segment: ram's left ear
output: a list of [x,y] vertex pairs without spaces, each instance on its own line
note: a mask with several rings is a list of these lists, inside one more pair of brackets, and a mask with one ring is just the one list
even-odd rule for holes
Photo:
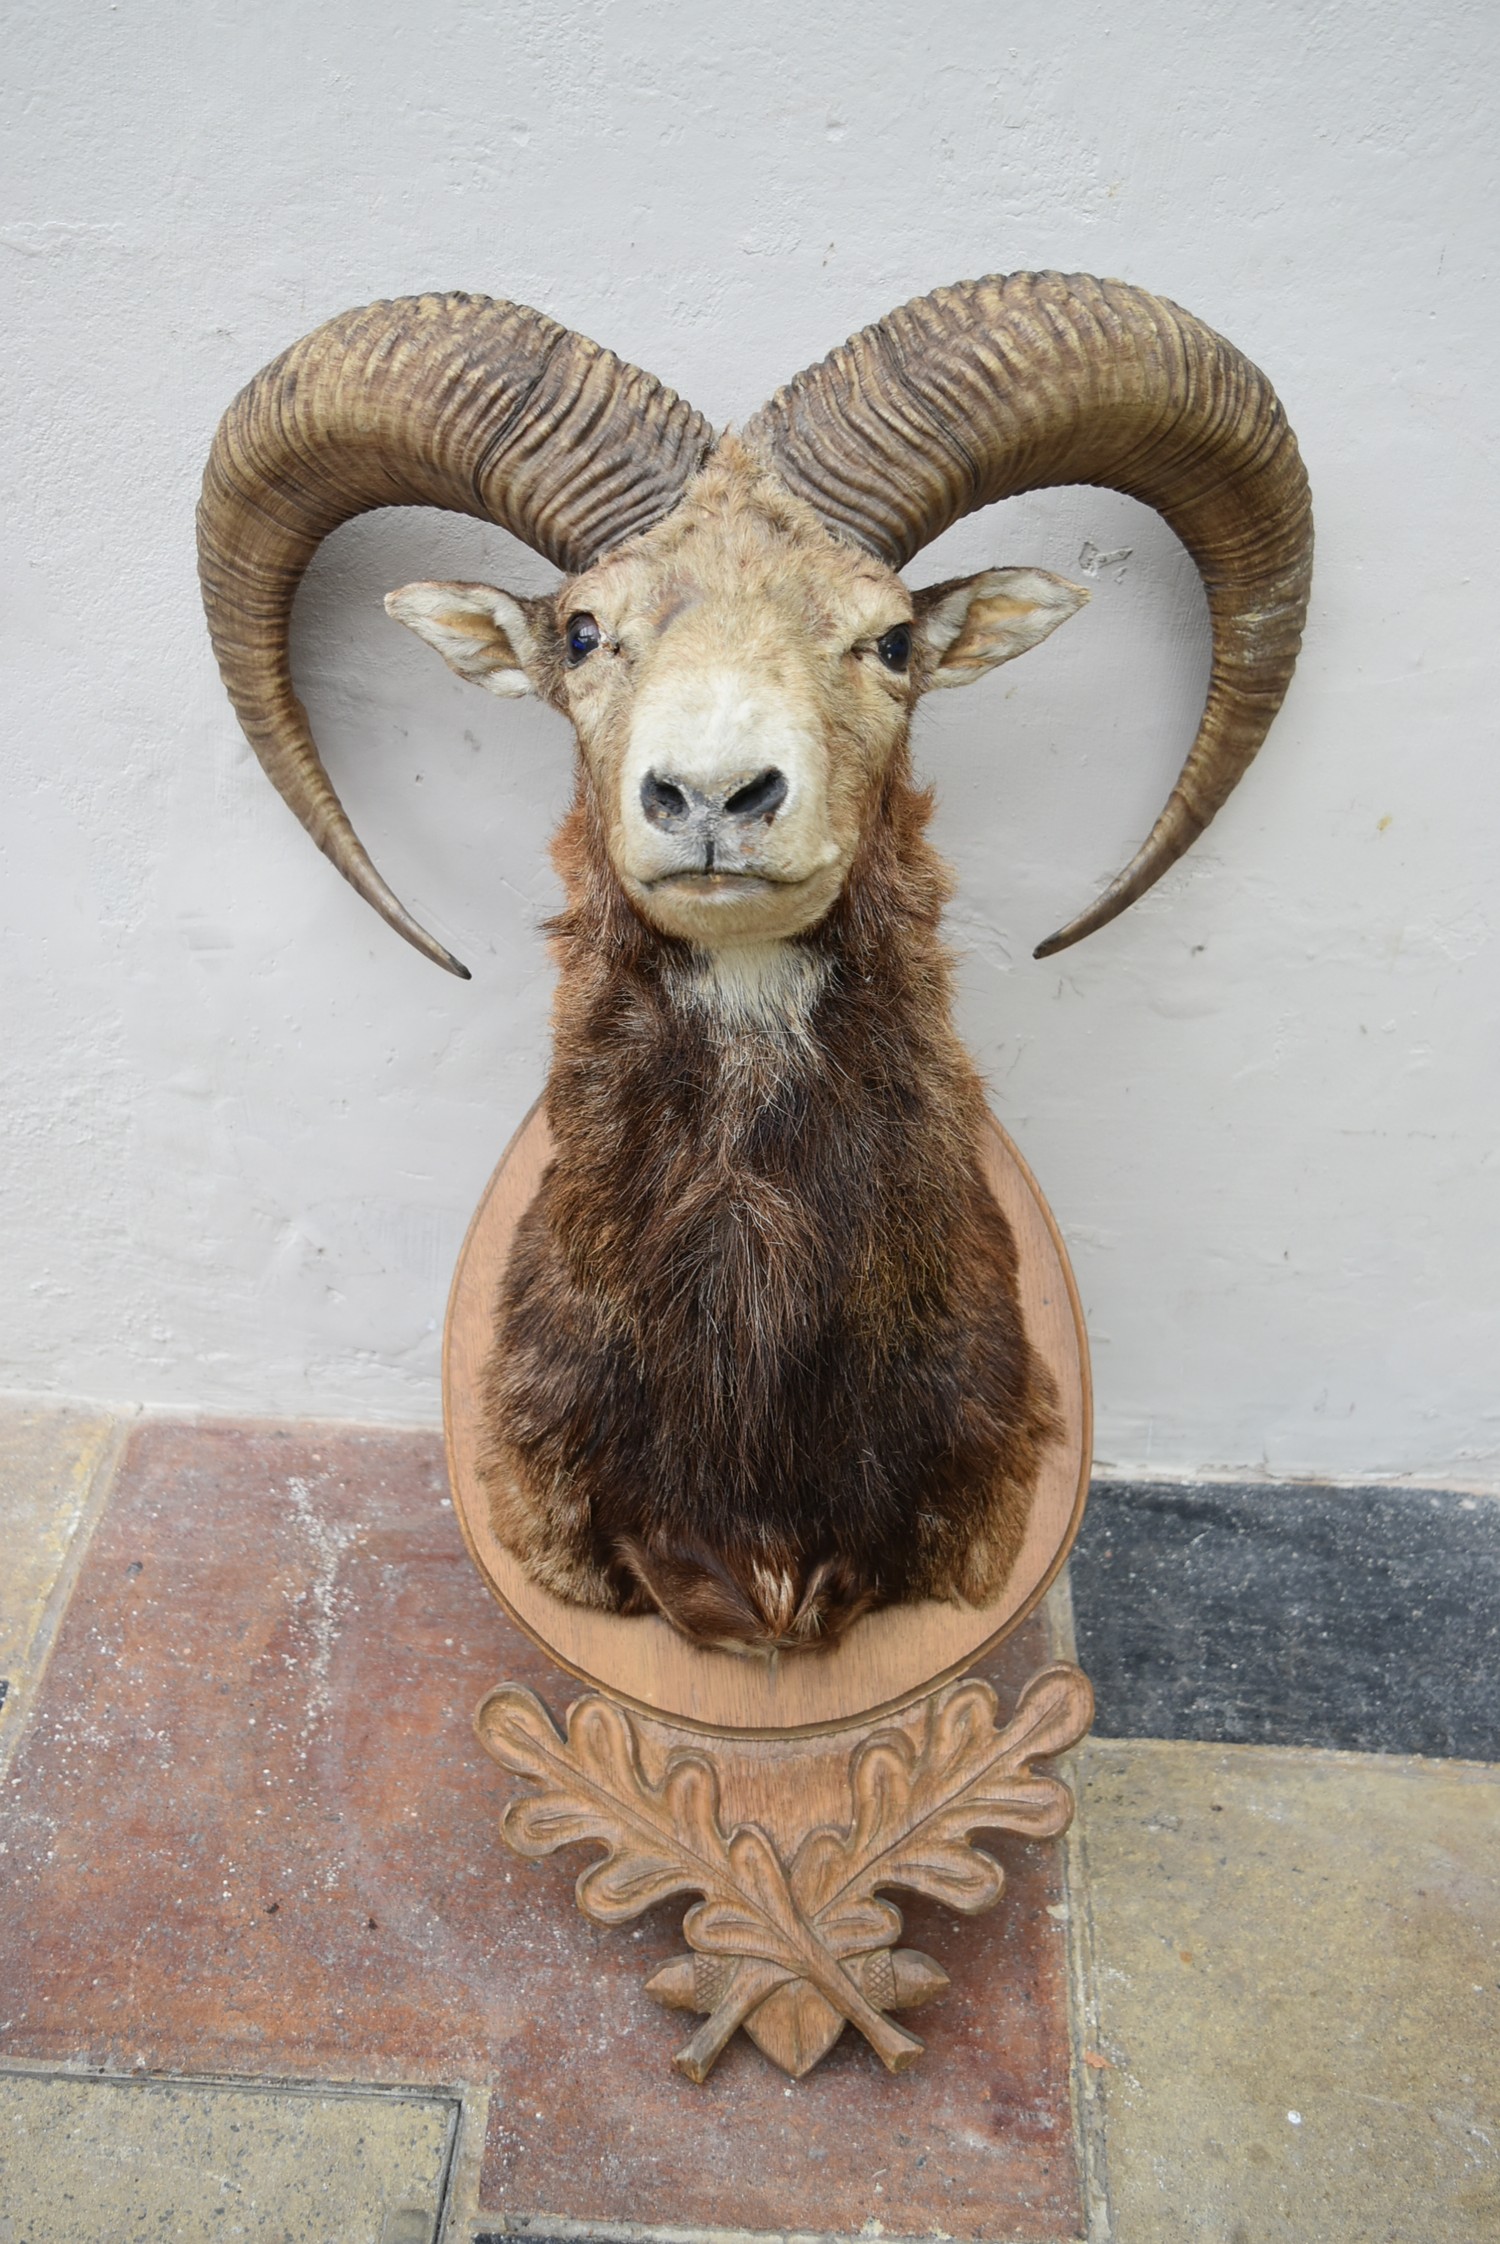
[[931,688],[964,685],[1032,647],[1079,610],[1091,598],[1088,591],[1050,573],[1030,568],[989,569],[974,577],[933,586],[914,595],[917,634],[928,648],[933,665],[926,681]]

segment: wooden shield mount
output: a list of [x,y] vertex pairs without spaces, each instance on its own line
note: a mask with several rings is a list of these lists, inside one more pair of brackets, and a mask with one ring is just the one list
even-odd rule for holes
[[1001,1900],[1002,1868],[971,1839],[979,1831],[1061,1834],[1073,1813],[1067,1786],[1033,1767],[1077,1743],[1092,1719],[1092,1690],[1076,1666],[1053,1664],[1033,1677],[1003,1724],[993,1690],[964,1674],[1034,1609],[1063,1562],[1081,1519],[1090,1463],[1090,1392],[1085,1330],[1063,1244],[1028,1168],[995,1123],[985,1148],[986,1175],[1017,1236],[1026,1329],[1057,1379],[1065,1432],[1046,1460],[1020,1554],[1001,1598],[984,1610],[928,1601],[863,1616],[834,1651],[761,1660],[693,1646],[658,1618],[618,1618],[567,1604],[529,1580],[494,1534],[479,1473],[479,1379],[512,1236],[551,1155],[545,1119],[535,1108],[505,1154],[470,1225],[450,1294],[444,1361],[445,1417],[453,1501],[472,1557],[496,1598],[558,1666],[586,1685],[560,1727],[533,1692],[502,1684],[482,1701],[475,1724],[486,1751],[527,1786],[501,1819],[505,1841],[527,1857],[586,1841],[605,1850],[577,1879],[577,1905],[593,1922],[617,1926],[673,1895],[698,1896],[683,1922],[688,1949],[646,1982],[657,2001],[704,2017],[673,2063],[701,2083],[738,2027],[790,2075],[808,2072],[852,2023],[894,2072],[912,2064],[924,2046],[892,2017],[942,1994],[949,1978],[934,1960],[899,1945],[902,1922],[891,1889],[918,1891],[961,1913],[979,1913]]

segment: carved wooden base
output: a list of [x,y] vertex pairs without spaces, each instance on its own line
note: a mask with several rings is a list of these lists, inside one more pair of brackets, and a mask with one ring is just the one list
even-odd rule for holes
[[495,1596],[550,1657],[587,1687],[560,1731],[534,1694],[509,1686],[489,1694],[476,1719],[487,1752],[532,1788],[503,1817],[504,1838],[528,1857],[590,1840],[606,1851],[577,1881],[578,1906],[598,1924],[621,1924],[671,1895],[698,1896],[683,1922],[688,1948],[647,1982],[657,2001],[704,2017],[674,2063],[701,2084],[739,2026],[788,2074],[810,2071],[852,2022],[893,2071],[910,2066],[923,2046],[892,2017],[942,1993],[949,1981],[937,1962],[898,1945],[903,1921],[885,1892],[906,1887],[973,1914],[1000,1900],[1003,1872],[969,1837],[987,1829],[1056,1836],[1073,1812],[1067,1787],[1031,1767],[1078,1741],[1091,1721],[1092,1691],[1076,1667],[1050,1666],[1032,1679],[1003,1730],[989,1686],[960,1678],[1035,1607],[1062,1564],[1081,1517],[1090,1466],[1090,1397],[1086,1335],[1062,1240],[1028,1169],[997,1125],[985,1133],[984,1171],[1015,1236],[1026,1330],[1056,1378],[1062,1434],[1044,1459],[1020,1551],[1004,1588],[988,1609],[927,1602],[867,1613],[831,1652],[760,1660],[691,1644],[656,1617],[623,1617],[565,1603],[529,1579],[496,1534],[484,1481],[483,1367],[493,1343],[494,1311],[515,1232],[551,1156],[545,1119],[535,1110],[512,1143],[477,1211],[455,1275],[445,1343],[444,1392],[452,1498],[472,1556]]
[[906,1887],[968,1914],[994,1907],[1003,1892],[1002,1868],[970,1840],[975,1831],[1007,1830],[1047,1838],[1065,1830],[1074,1804],[1064,1783],[1031,1767],[1079,1741],[1093,1716],[1092,1690],[1079,1668],[1059,1663],[1036,1674],[1001,1730],[994,1691],[977,1679],[948,1684],[902,1711],[828,1733],[785,1737],[701,1733],[591,1693],[571,1705],[563,1733],[534,1693],[501,1685],[480,1706],[475,1727],[491,1757],[534,1788],[506,1809],[501,1834],[519,1854],[537,1858],[569,1843],[596,1841],[606,1852],[577,1879],[577,1906],[596,1924],[620,1925],[673,1894],[698,1894],[682,1926],[691,1951],[662,1966],[646,1984],[657,2001],[706,2019],[672,2062],[700,2084],[741,2025],[769,2058],[794,2077],[811,2070],[852,2022],[893,2072],[913,2064],[924,2045],[890,2016],[941,1995],[950,1980],[932,1959],[898,1945],[903,1919],[882,1891]]

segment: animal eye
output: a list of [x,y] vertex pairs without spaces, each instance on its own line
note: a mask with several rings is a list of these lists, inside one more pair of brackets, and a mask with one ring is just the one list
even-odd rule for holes
[[912,635],[910,626],[904,624],[892,628],[877,641],[876,651],[883,664],[892,671],[903,671],[909,663]]
[[569,666],[575,666],[583,661],[601,644],[602,634],[596,619],[589,613],[578,613],[569,618],[566,628],[566,658]]

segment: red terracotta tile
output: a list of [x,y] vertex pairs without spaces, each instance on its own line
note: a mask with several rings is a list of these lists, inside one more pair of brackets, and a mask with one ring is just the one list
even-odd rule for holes
[[[897,2081],[851,2038],[794,2088],[741,2039],[700,2091],[668,2067],[691,2022],[658,2009],[641,1991],[649,1969],[680,1948],[680,1912],[663,1910],[626,1932],[592,1929],[571,1905],[579,1855],[528,1866],[505,1854],[494,1827],[508,1785],[471,1738],[472,1707],[495,1680],[528,1682],[559,1712],[576,1689],[503,1620],[468,1565],[445,1494],[439,1444],[428,1436],[362,1431],[149,1425],[134,1438],[89,1554],[4,1793],[0,1833],[10,1904],[0,1915],[0,2054],[115,2068],[473,2084],[493,2093],[481,2202],[496,2212],[684,2226],[790,2227],[1028,2238],[1073,2233],[1079,2218],[1069,2119],[1064,1937],[1045,1907],[1059,1898],[1057,1850],[1011,1842],[1008,1899],[994,1915],[961,1925],[926,1904],[909,1909],[908,1936],[953,1971],[954,1992],[914,2020],[929,2055]],[[994,1678],[1005,1696],[1046,1656],[1035,1626],[1008,1647]]]
[[[953,1972],[952,1993],[907,2022],[927,2044],[927,2055],[896,2079],[849,2033],[803,2081],[790,2084],[740,2036],[702,2089],[668,2070],[666,2060],[696,2022],[677,2013],[654,2033],[638,2018],[625,2047],[603,2026],[603,2003],[622,1999],[599,1981],[597,2022],[560,2063],[556,2022],[536,2020],[506,2057],[514,2096],[492,2107],[481,2196],[486,2207],[597,2219],[770,2230],[788,2227],[856,2234],[876,2220],[891,2234],[1013,2239],[1072,2235],[1080,2224],[1070,2119],[1063,1932],[1044,1912],[1058,1894],[1038,1848],[998,1844],[1011,1873],[1007,1907],[961,1927],[937,1908],[915,1903],[906,1912],[907,1936]],[[668,1924],[661,1953],[681,1949]],[[525,2092],[531,2081],[548,2084],[534,2099]]]

